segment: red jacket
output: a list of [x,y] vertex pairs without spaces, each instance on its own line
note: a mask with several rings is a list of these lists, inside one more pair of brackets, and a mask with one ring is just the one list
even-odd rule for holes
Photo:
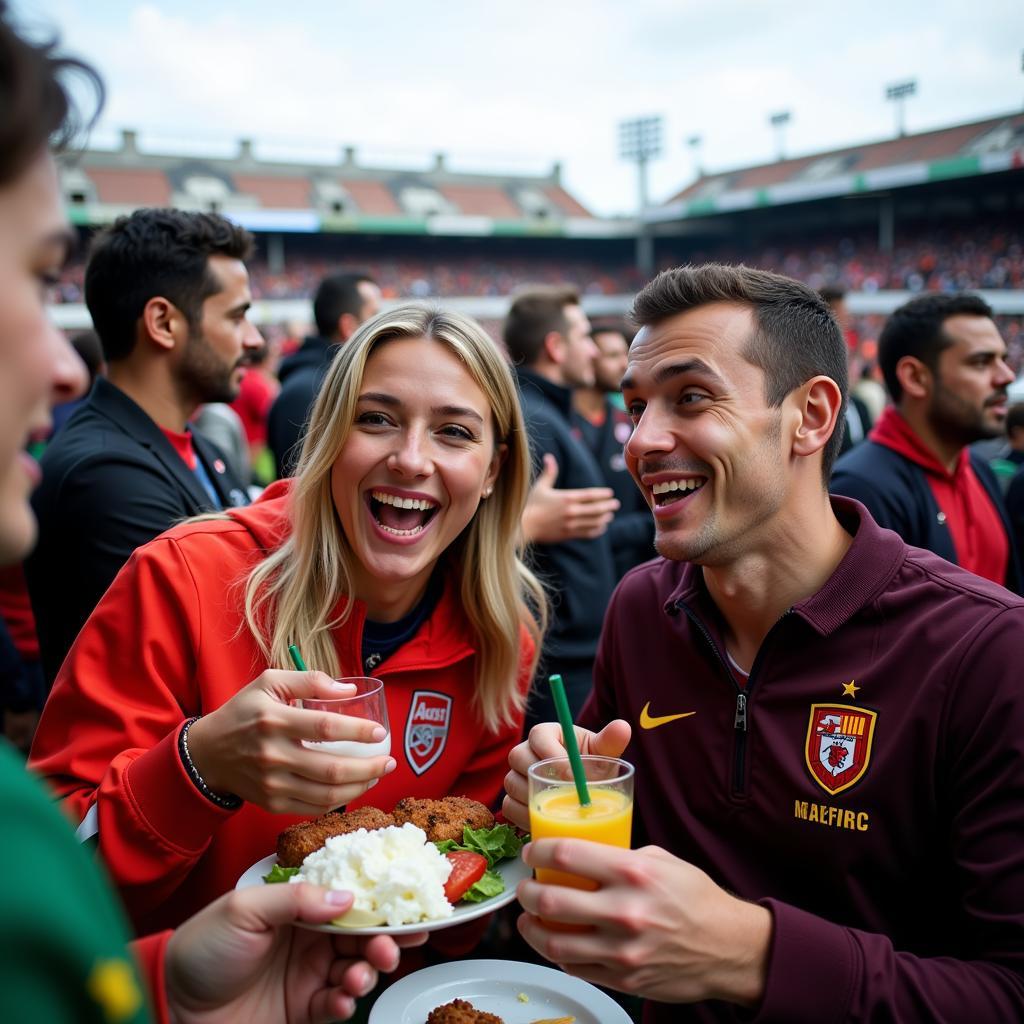
[[[183,721],[218,707],[267,667],[241,613],[241,582],[266,549],[277,545],[287,530],[287,483],[269,489],[264,499],[225,520],[181,525],[137,550],[89,618],[59,673],[35,737],[31,763],[56,788],[83,840],[98,831],[99,850],[140,933],[175,925],[232,887],[246,868],[275,850],[277,833],[300,818],[273,814],[248,803],[234,813],[218,808],[196,789],[181,764],[176,743]],[[430,797],[464,794],[492,806],[500,795],[509,749],[518,741],[522,719],[497,731],[486,731],[471,705],[477,662],[474,636],[459,604],[458,587],[450,580],[432,615],[413,638],[375,671],[385,681],[396,770],[350,807],[366,803],[388,809],[403,796]],[[360,643],[365,610],[360,603],[335,637],[343,674],[361,674]],[[412,747],[410,712],[416,694],[425,694],[435,712],[429,724],[439,727],[432,750]],[[533,653],[524,630],[524,665]]]

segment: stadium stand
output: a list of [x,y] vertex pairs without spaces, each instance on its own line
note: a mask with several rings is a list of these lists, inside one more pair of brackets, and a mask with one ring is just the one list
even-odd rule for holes
[[[366,269],[379,281],[386,299],[409,298],[463,300],[462,309],[487,321],[504,315],[504,298],[528,283],[568,283],[579,289],[591,314],[622,313],[642,280],[635,268],[636,218],[596,218],[562,186],[559,164],[548,175],[474,174],[452,171],[442,153],[424,170],[362,166],[351,146],[334,165],[259,160],[249,139],[228,159],[142,152],[134,132],[126,131],[117,150],[87,150],[62,167],[62,185],[72,219],[83,235],[140,205],[170,205],[221,211],[254,231],[259,252],[251,267],[259,323],[282,324],[309,320],[305,303],[324,273],[347,268]],[[857,336],[869,343],[867,360],[883,314],[918,291],[984,289],[997,310],[1014,354],[1019,348],[1024,300],[1024,114],[1012,114],[963,125],[703,176],[646,214],[658,268],[710,259],[751,264],[797,277],[817,288],[832,284],[847,288]],[[56,292],[55,318],[66,328],[86,327],[80,262],[71,265]]]

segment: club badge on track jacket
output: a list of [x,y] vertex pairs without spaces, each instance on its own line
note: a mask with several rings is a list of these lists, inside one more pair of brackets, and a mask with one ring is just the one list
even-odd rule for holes
[[[232,513],[233,519],[181,525],[137,550],[85,625],[60,672],[36,734],[31,764],[55,789],[83,840],[98,834],[98,849],[140,933],[174,925],[232,887],[245,869],[275,850],[277,833],[300,817],[271,814],[248,802],[234,813],[218,808],[195,788],[180,762],[176,740],[185,719],[217,708],[267,668],[247,627],[242,629],[241,582],[254,564],[286,535],[288,482],[272,486],[254,506]],[[396,769],[350,807],[366,804],[390,809],[399,798],[465,795],[492,806],[500,795],[510,748],[518,741],[522,718],[498,731],[485,731],[471,704],[477,660],[474,637],[460,606],[457,582],[450,578],[434,611],[415,636],[374,671],[385,682]],[[362,674],[360,650],[364,610],[360,604],[335,636],[343,674]],[[523,631],[524,663],[529,661],[529,639]]]
[[1024,1017],[1024,600],[878,528],[861,504],[834,496],[833,507],[854,543],[819,592],[794,606],[771,628],[756,657],[746,688],[740,688],[726,661],[718,615],[697,566],[658,559],[634,570],[620,584],[609,609],[595,672],[595,690],[579,721],[592,730],[619,716],[634,725],[624,757],[636,765],[635,847],[651,842],[698,866],[728,891],[770,907],[774,922],[764,999],[755,1015],[720,1002],[689,1006],[648,1004],[644,1024],[745,1021],[809,1024],[828,1022],[1004,1022]]

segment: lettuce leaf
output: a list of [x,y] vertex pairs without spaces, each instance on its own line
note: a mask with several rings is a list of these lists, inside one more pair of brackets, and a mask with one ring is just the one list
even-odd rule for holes
[[264,882],[269,884],[286,882],[293,876],[299,873],[300,867],[283,867],[279,864],[275,864],[267,875],[263,875]]
[[480,879],[470,887],[462,897],[462,900],[476,903],[497,896],[505,890],[504,881],[498,873],[488,869]]
[[435,844],[442,854],[455,850],[464,850],[481,854],[486,857],[489,869],[502,860],[517,856],[524,843],[529,840],[529,836],[519,837],[514,828],[506,823],[487,829],[473,829],[465,826],[463,833],[463,840],[461,844],[453,840],[446,840]]

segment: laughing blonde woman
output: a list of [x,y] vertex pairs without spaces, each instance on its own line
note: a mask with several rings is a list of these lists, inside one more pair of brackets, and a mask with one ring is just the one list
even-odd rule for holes
[[[244,869],[274,850],[277,835],[286,825],[342,805],[390,807],[403,796],[467,795],[492,806],[500,795],[508,751],[517,741],[546,612],[543,591],[519,558],[519,522],[529,486],[529,458],[515,385],[501,352],[475,322],[453,314],[407,305],[372,318],[338,353],[314,406],[295,479],[274,484],[252,507],[183,524],[136,551],[87,622],[59,674],[38,730],[32,764],[54,784],[83,839],[98,838],[98,849],[140,928],[171,926],[233,885]],[[292,698],[339,696],[331,677],[371,674],[384,680],[392,734],[391,755],[357,759],[307,748],[301,740],[375,740],[374,722],[289,706]],[[298,644],[311,672],[292,670],[288,645]]]

